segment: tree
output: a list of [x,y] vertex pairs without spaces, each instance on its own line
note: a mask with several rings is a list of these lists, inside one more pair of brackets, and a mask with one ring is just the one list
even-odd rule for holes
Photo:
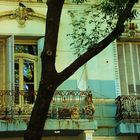
[[[47,3],[48,7],[46,25],[46,29],[44,47],[41,57],[42,63],[42,68],[41,79],[37,96],[36,100],[31,116],[27,129],[25,133],[24,138],[26,140],[40,140],[42,136],[44,126],[47,116],[47,115],[52,98],[57,87],[61,84],[73,74],[79,68],[85,63],[99,53],[105,48],[120,35],[124,30],[124,23],[129,19],[130,19],[133,14],[133,13],[132,9],[134,5],[139,0],[104,0],[104,5],[102,8],[102,12],[105,12],[106,15],[111,15],[117,14],[116,24],[112,31],[100,41],[97,43],[91,43],[86,51],[82,54],[71,64],[61,72],[59,73],[56,71],[55,64],[56,51],[58,35],[59,25],[60,20],[61,12],[64,2],[64,0],[48,0]],[[73,0],[76,1],[82,2],[85,0]]]

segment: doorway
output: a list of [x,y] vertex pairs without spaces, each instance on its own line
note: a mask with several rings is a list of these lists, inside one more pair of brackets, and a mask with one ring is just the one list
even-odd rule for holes
[[25,45],[21,44],[19,45],[15,45],[14,65],[15,85],[15,103],[21,105],[21,106],[27,104],[33,104],[35,100],[36,96],[37,84],[37,50],[35,45]]

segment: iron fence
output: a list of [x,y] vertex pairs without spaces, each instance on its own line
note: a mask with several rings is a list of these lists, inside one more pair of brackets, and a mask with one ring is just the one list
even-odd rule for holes
[[[95,110],[93,103],[93,99],[91,91],[86,91],[70,90],[64,91],[66,90],[60,90],[56,91],[52,100],[49,111],[48,116],[49,119],[93,119],[94,114]],[[30,117],[31,113],[35,100],[37,93],[37,91],[30,91],[26,92],[24,91],[4,90],[0,90],[0,119],[4,118],[8,116],[13,117]]]
[[121,95],[123,96],[118,96],[116,99],[117,110],[116,113],[116,120],[120,121],[122,120],[127,121],[131,122],[130,121],[136,122],[134,121],[139,122],[140,122],[140,95]]

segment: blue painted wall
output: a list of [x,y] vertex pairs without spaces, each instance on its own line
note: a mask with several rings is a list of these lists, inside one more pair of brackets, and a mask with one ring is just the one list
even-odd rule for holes
[[[115,80],[88,80],[88,82],[87,84],[90,90],[92,91],[94,100],[95,112],[94,119],[97,120],[98,128],[96,132],[93,134],[96,136],[115,136],[116,134],[115,130],[116,128],[116,123],[117,123],[115,119],[116,109],[115,100],[114,99],[116,98],[115,87]],[[58,87],[58,90],[78,90],[77,85],[77,80],[68,80],[63,83],[63,84]],[[110,102],[106,102],[107,99],[113,99],[114,101]],[[99,101],[95,100],[98,99],[99,99]],[[101,98],[101,102],[100,100]]]
[[[88,83],[87,84],[90,90],[93,91],[93,96],[96,98],[105,98],[105,99],[107,98],[114,99],[116,98],[115,87],[115,80],[88,80]],[[59,89],[57,90],[78,90],[77,84],[77,80],[67,80],[57,88]]]

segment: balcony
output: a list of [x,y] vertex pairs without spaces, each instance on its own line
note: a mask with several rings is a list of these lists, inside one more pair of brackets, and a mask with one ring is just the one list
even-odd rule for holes
[[[72,132],[72,134],[74,134],[72,131],[80,133],[81,131],[86,130],[96,130],[97,128],[97,122],[94,118],[94,112],[95,110],[93,104],[92,95],[90,91],[80,91],[72,90],[64,91],[58,90],[60,91],[56,91],[51,103],[48,115],[45,126],[44,127],[44,131],[48,136],[48,134],[53,136],[58,134],[55,134],[56,130],[60,130],[62,132],[63,130],[67,130],[68,132]],[[17,133],[22,133],[22,134],[19,135],[22,136],[24,130],[25,130],[29,121],[29,120],[33,106],[37,93],[37,91],[23,92],[25,91],[18,91],[0,90],[0,137],[2,137],[4,133],[9,134],[11,135],[9,136],[17,136]]]
[[[48,119],[91,119],[89,120],[93,119],[94,114],[95,110],[93,104],[92,95],[90,91],[73,91],[75,90],[69,91],[63,91],[59,90],[61,91],[56,91],[50,106],[50,109],[48,115]],[[0,93],[0,120],[13,119],[20,118],[25,119],[29,119],[29,118],[31,114],[32,108],[36,97],[37,91],[30,92],[18,91],[1,90]]]
[[116,114],[116,119],[117,121],[132,122],[138,122],[136,123],[140,122],[140,95],[123,95],[116,98],[117,111]]

